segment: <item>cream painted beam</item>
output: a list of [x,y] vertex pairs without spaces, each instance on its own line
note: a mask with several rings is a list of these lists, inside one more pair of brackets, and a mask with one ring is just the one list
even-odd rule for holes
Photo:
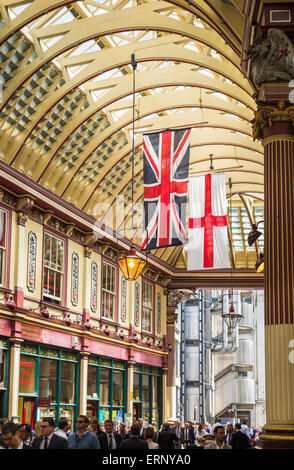
[[[226,123],[228,117],[226,114],[222,115],[215,111],[220,110],[224,112],[233,114],[237,113],[244,121],[236,119],[235,122],[244,123],[244,129],[250,132],[250,128],[246,124],[252,117],[252,112],[248,109],[239,107],[230,102],[225,102],[219,98],[209,95],[204,95],[204,99],[202,103],[203,108],[209,107],[214,108],[214,111],[205,109],[199,112],[199,119],[209,121],[214,119],[216,115],[221,116],[222,123]],[[160,95],[151,95],[137,100],[136,109],[140,111],[136,115],[137,127],[151,122],[149,120],[139,121],[142,117],[171,108],[171,99],[170,94],[164,94]],[[132,122],[132,111],[127,111],[122,118],[115,122],[89,143],[85,152],[81,153],[81,163],[76,160],[75,168],[79,165],[85,164],[93,152],[104,142],[119,130],[124,128]],[[178,90],[172,94],[172,109],[194,106],[196,96],[194,89]],[[40,181],[40,182],[54,188],[61,173],[63,173],[67,163],[59,166],[53,174],[49,167],[47,172]],[[68,182],[74,171],[67,170]],[[25,174],[29,172],[29,167],[24,167]],[[62,183],[63,187],[67,180],[63,179]],[[31,167],[33,162],[29,160],[28,163]],[[229,122],[232,122],[232,118],[229,118]],[[35,179],[35,174],[33,173],[33,179]],[[175,119],[179,116],[175,114]]]
[[[161,1],[148,5],[148,9],[144,6],[112,12],[106,15],[102,15],[91,18],[87,18],[57,26],[33,30],[31,34],[34,40],[61,35],[62,37],[40,57],[37,58],[28,65],[15,77],[11,81],[3,92],[2,105],[1,110],[16,90],[43,65],[47,63],[67,50],[85,41],[121,31],[151,29],[179,34],[194,39],[207,45],[212,48],[217,50],[240,69],[240,59],[238,55],[232,51],[229,45],[221,38],[217,32],[200,29],[192,25],[178,21],[155,12],[160,10]],[[151,7],[155,10],[150,12]]]
[[[159,129],[163,130],[168,128],[183,127],[197,127],[197,123],[201,123],[203,119],[201,111],[192,112],[179,114],[175,114],[152,119],[152,124],[148,131],[156,132]],[[252,131],[251,125],[245,121],[243,121],[226,116],[218,115],[214,110],[206,110],[205,115],[209,124],[203,124],[207,127],[213,127],[233,130],[250,136]],[[76,176],[84,164],[90,154],[90,148],[86,153],[87,157],[84,161],[72,169],[68,169],[65,173],[62,167],[60,171],[64,172],[61,187],[56,187],[56,193],[62,197],[70,201],[74,200],[76,194],[80,194],[81,187],[78,183]],[[47,184],[43,179],[42,184]],[[125,122],[130,122],[129,120]]]
[[[234,86],[225,83],[220,80],[214,80],[196,72],[186,71],[183,79],[183,71],[175,66],[154,71],[146,72],[142,74],[138,73],[136,79],[136,88],[137,92],[152,88],[156,88],[162,86],[182,86],[184,82],[188,86],[206,88],[223,94],[247,104],[248,100],[248,96],[245,92]],[[30,157],[31,166],[34,170],[33,178],[39,181],[42,176],[47,164],[52,160],[57,152],[62,146],[68,137],[84,122],[95,113],[123,97],[132,94],[132,81],[130,76],[124,76],[117,79],[104,80],[96,84],[96,88],[112,87],[109,92],[96,102],[91,105],[67,126],[66,133],[64,128],[60,137],[52,147],[51,151],[41,157],[43,159],[37,162],[43,166],[35,166],[36,161]],[[7,148],[6,154],[5,163],[12,164],[17,168],[21,165],[24,169],[27,159],[26,152],[30,151],[24,146],[20,153],[15,153],[15,147],[12,155]],[[195,106],[200,105],[200,95],[195,94]],[[255,105],[251,98],[250,104],[254,110]],[[18,147],[19,150],[19,139],[16,139]],[[205,92],[202,92],[203,98]]]

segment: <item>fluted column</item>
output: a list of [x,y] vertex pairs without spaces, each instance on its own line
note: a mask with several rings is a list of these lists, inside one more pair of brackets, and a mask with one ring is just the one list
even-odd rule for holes
[[84,415],[88,414],[87,413],[87,394],[88,372],[88,359],[90,354],[91,353],[82,351],[80,354],[80,370],[79,391],[79,414]]
[[290,360],[291,342],[294,338],[294,189],[293,185],[294,165],[294,107],[287,107],[283,101],[276,105],[260,105],[258,110],[256,123],[260,125],[258,137],[262,138],[264,149],[265,227],[265,247],[264,251],[265,261],[264,279],[265,283],[265,341],[266,385],[266,419],[265,434],[260,437],[264,447],[277,448],[294,448],[294,363]]
[[131,414],[132,416],[133,412],[133,399],[134,379],[134,366],[135,362],[132,360],[128,360],[127,367],[127,412]]
[[10,344],[11,342],[10,350],[9,373],[9,387],[8,410],[8,417],[10,418],[18,416],[18,403],[19,385],[20,363],[20,358],[21,344],[23,340],[19,338],[10,338]]

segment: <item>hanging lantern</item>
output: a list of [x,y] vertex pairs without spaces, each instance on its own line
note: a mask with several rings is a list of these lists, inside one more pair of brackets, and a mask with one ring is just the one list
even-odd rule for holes
[[146,260],[143,259],[136,255],[136,253],[134,247],[131,247],[131,249],[128,255],[121,256],[117,261],[122,272],[126,280],[136,280],[139,276],[146,265]]
[[234,306],[233,302],[232,302],[228,313],[222,313],[221,317],[223,318],[226,323],[229,330],[231,330],[235,328],[243,317],[243,315],[236,312]]

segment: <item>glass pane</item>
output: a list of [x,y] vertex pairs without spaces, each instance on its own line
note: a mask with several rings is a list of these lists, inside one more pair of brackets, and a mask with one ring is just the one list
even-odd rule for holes
[[152,424],[154,427],[156,432],[157,428],[158,430],[159,418],[159,414],[158,410],[153,409],[152,412]]
[[64,242],[60,240],[58,240],[58,253],[57,262],[58,268],[61,272],[63,269],[63,254],[64,248],[63,250]]
[[114,301],[115,297],[111,294],[104,292],[103,291],[102,302],[102,316],[109,319],[113,319],[114,303]]
[[57,260],[57,239],[52,237],[52,242],[51,259],[51,263],[53,268],[56,268]]
[[153,375],[152,380],[152,406],[157,408],[158,406],[158,377],[154,377]]
[[113,371],[113,406],[123,406],[123,372],[117,371]]
[[142,418],[144,422],[144,427],[149,424],[152,424],[149,421],[149,408],[143,408],[142,413]]
[[57,361],[48,359],[40,359],[39,385],[39,397],[50,397],[51,402],[56,402],[56,389],[57,367]]
[[103,263],[103,289],[106,289],[107,287],[107,264]]
[[74,421],[74,415],[75,407],[69,407],[61,406],[59,410],[59,419],[64,417],[67,418],[71,426],[71,430],[73,429]]
[[45,265],[49,266],[50,258],[50,252],[51,238],[50,236],[46,234],[45,237],[45,253],[44,255]]
[[56,297],[61,298],[61,281],[62,275],[59,273],[55,273],[55,295]]
[[88,366],[88,377],[87,390],[87,394],[88,398],[90,397],[94,398],[98,398],[97,389],[97,368],[92,366]]
[[109,395],[110,387],[109,388],[110,380],[110,370],[102,368],[100,370],[100,405],[110,405]]
[[145,307],[143,307],[143,313],[142,324],[142,328],[144,331],[151,332],[151,310]]
[[60,403],[64,403],[73,404],[75,403],[74,397],[75,385],[75,364],[67,362],[61,362],[61,376],[60,399]]
[[4,387],[5,371],[5,360],[6,352],[4,350],[0,349],[0,387]]
[[55,296],[55,272],[52,270],[48,270],[49,282],[49,286],[47,286],[47,288],[49,287],[48,293],[53,296]]
[[0,211],[0,247],[5,247],[5,241],[6,223],[6,214],[2,211]]
[[35,392],[35,387],[36,365],[36,358],[32,358],[28,356],[21,355],[20,362],[19,385],[19,393],[34,394]]
[[134,384],[133,388],[134,392],[134,400],[139,401],[140,399],[139,381],[140,374],[134,373]]
[[142,375],[142,394],[143,408],[145,405],[145,407],[149,406],[149,376],[147,375]]

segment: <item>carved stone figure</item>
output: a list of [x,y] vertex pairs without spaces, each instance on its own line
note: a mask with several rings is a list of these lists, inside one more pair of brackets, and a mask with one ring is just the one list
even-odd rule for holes
[[181,290],[172,290],[168,291],[168,307],[174,307],[176,308],[179,303],[184,302],[188,300],[193,296],[192,291],[191,291],[187,289],[183,289]]
[[272,27],[268,32],[267,38],[260,41],[256,41],[247,51],[247,56],[251,58],[252,66],[252,75],[254,82],[257,87],[264,83],[270,83],[280,81],[290,81],[294,76],[294,47],[292,43],[283,31]]

